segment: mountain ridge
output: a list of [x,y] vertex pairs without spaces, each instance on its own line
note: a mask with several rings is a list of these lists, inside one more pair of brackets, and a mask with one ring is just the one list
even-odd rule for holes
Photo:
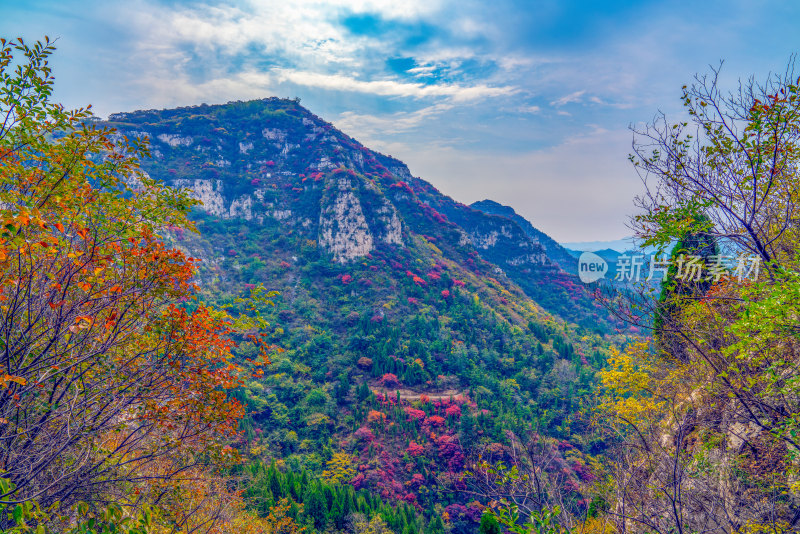
[[[464,265],[470,265],[473,253],[498,267],[492,274],[507,276],[544,307],[570,321],[594,324],[584,313],[592,297],[573,275],[558,266],[566,263],[554,241],[519,216],[495,209],[496,213],[467,206],[445,196],[425,180],[413,176],[404,162],[372,150],[299,105],[299,101],[273,98],[252,101],[111,114],[108,123],[128,135],[149,138],[153,157],[142,169],[171,185],[192,189],[208,214],[227,220],[240,219],[261,224],[272,218],[316,241],[339,262],[357,261],[382,246],[402,246],[412,233],[421,236]],[[548,256],[548,249],[559,257],[557,261]]]

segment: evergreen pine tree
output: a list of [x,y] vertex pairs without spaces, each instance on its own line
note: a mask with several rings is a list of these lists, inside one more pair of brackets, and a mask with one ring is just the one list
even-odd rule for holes
[[477,439],[476,420],[466,408],[461,416],[460,423],[459,437],[462,447],[466,450],[470,448],[475,443]]
[[334,498],[333,505],[328,516],[329,522],[333,524],[337,530],[341,530],[344,528],[346,515],[343,504],[341,496],[338,498]]
[[267,472],[267,476],[268,486],[275,500],[279,500],[285,496],[281,482],[279,473],[273,460]]
[[654,336],[661,350],[672,357],[682,360],[686,360],[686,351],[683,340],[674,331],[674,324],[680,311],[682,299],[702,296],[711,288],[712,281],[706,279],[705,272],[701,274],[700,281],[689,280],[684,272],[679,274],[678,260],[695,256],[700,257],[707,267],[710,263],[713,257],[719,254],[719,247],[714,238],[706,232],[711,223],[706,215],[695,215],[692,228],[683,235],[672,249],[666,277],[662,281],[662,287],[653,322]]
[[493,514],[488,513],[484,513],[482,516],[479,529],[479,534],[500,534],[501,530],[499,525]]
[[309,488],[303,500],[305,516],[311,519],[315,528],[320,531],[324,530],[327,524],[328,510],[326,504],[325,497],[320,487],[315,485]]
[[434,515],[434,516],[429,523],[425,534],[444,534],[445,530],[443,521],[439,515]]

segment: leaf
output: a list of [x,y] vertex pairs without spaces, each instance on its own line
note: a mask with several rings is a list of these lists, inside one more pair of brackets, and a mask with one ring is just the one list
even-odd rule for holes
[[8,383],[16,383],[21,386],[25,386],[27,384],[27,380],[25,378],[8,374],[4,374],[3,376],[0,376],[0,387],[6,388]]

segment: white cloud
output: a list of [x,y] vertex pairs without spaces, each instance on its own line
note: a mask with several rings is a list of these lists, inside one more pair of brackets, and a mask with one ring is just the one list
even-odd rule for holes
[[282,2],[278,0],[251,0],[251,4],[258,7],[273,7],[277,4],[287,4],[291,6],[309,7],[316,10],[335,9],[345,9],[357,13],[374,13],[388,19],[417,19],[423,16],[433,14],[441,9],[443,2],[438,0],[404,0],[400,2],[396,0],[294,0],[290,2]]
[[512,87],[492,87],[485,85],[466,86],[455,84],[427,84],[400,82],[391,79],[377,80],[362,80],[347,76],[335,74],[326,74],[288,69],[275,69],[275,73],[279,82],[289,82],[299,85],[332,90],[357,92],[385,96],[395,96],[419,98],[432,97],[448,97],[457,102],[463,102],[513,94],[516,90]]
[[540,106],[536,105],[531,105],[527,106],[521,106],[515,110],[521,113],[532,114],[538,114],[541,110]]
[[436,71],[437,67],[433,65],[428,65],[424,66],[420,66],[409,69],[405,72],[416,75],[417,77],[421,77],[430,76]]
[[456,31],[460,36],[477,37],[490,36],[493,32],[493,27],[485,22],[468,17],[456,17],[450,25],[452,29]]
[[473,47],[439,44],[439,46],[417,52],[415,58],[419,64],[430,64],[448,68],[454,68],[466,61],[482,57]]
[[218,53],[230,57],[256,50],[263,56],[282,58],[307,65],[352,64],[358,57],[357,52],[366,46],[365,40],[346,35],[343,29],[333,22],[336,6],[324,9],[312,2],[263,2],[250,5],[248,9],[235,6],[214,6],[203,4],[181,9],[167,8],[143,1],[144,7],[136,8],[125,14],[146,38],[137,44],[144,53],[155,47],[167,47],[198,55],[206,61],[219,63]]
[[157,43],[161,46],[192,46],[195,52],[211,56],[218,51],[231,55],[248,53],[256,46],[261,54],[291,59],[301,66],[357,63],[364,54],[388,49],[384,39],[354,36],[339,23],[342,16],[349,14],[372,14],[387,20],[412,21],[432,16],[442,8],[442,0],[405,0],[398,2],[390,0],[246,0],[237,5],[198,2],[187,7],[162,6],[155,0],[137,0],[121,13],[122,20],[137,27],[146,38],[139,45],[146,49]]
[[583,95],[587,92],[584,90],[579,90],[581,91],[576,91],[567,95],[557,99],[551,102],[551,105],[555,107],[560,107],[572,103],[577,103],[581,101]]
[[[158,105],[194,103],[198,101],[223,101],[265,96],[286,83],[313,89],[351,92],[387,97],[445,100],[455,104],[514,94],[518,89],[508,84],[493,84],[483,81],[420,83],[385,73],[383,59],[398,52],[386,38],[351,35],[340,23],[341,15],[349,13],[371,13],[387,19],[408,21],[433,16],[445,0],[409,0],[402,2],[378,0],[294,0],[290,2],[271,0],[251,0],[235,5],[201,3],[179,8],[155,4],[156,0],[137,0],[117,15],[142,36],[131,51],[130,62],[138,66],[129,84],[148,95],[147,100]],[[419,78],[435,70],[454,70],[475,51],[465,48],[458,50],[439,49],[442,57],[429,60],[421,58],[411,74]]]
[[357,135],[361,141],[372,148],[383,151],[391,145],[385,140],[388,136],[413,130],[437,116],[453,108],[453,104],[440,103],[411,112],[399,112],[381,116],[376,115],[362,114],[355,112],[343,112],[337,120],[333,121],[334,125],[341,130],[352,135]]
[[506,71],[515,71],[521,69],[527,70],[532,68],[555,64],[566,60],[562,57],[550,57],[537,55],[530,51],[523,55],[512,53],[504,54],[496,60],[497,65],[502,69]]

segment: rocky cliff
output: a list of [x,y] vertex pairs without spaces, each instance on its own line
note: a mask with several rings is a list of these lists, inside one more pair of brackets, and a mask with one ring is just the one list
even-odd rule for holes
[[577,262],[575,258],[569,251],[543,232],[534,227],[528,220],[516,213],[512,207],[503,205],[491,200],[484,200],[470,204],[470,207],[486,214],[500,216],[514,222],[528,237],[532,242],[541,246],[545,254],[550,261],[556,264],[566,273],[577,273]]

